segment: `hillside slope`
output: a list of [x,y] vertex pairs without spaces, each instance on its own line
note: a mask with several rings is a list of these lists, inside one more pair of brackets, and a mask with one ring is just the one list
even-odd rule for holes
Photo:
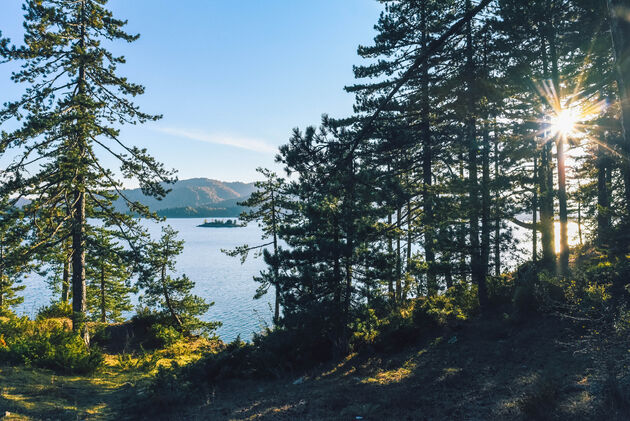
[[[148,206],[151,211],[160,211],[168,209],[201,208],[209,208],[221,210],[230,209],[225,216],[232,216],[239,213],[241,209],[236,203],[245,200],[255,189],[253,183],[231,182],[225,182],[204,178],[195,178],[186,180],[181,180],[170,186],[171,192],[161,200],[145,196],[140,189],[123,190],[123,194],[131,201],[137,201]],[[126,211],[125,201],[121,198],[114,203],[118,211]],[[224,216],[215,214],[211,216]]]
[[535,316],[524,322],[505,321],[499,316],[492,321],[484,320],[473,321],[459,330],[446,332],[442,336],[425,340],[394,353],[365,352],[360,355],[354,354],[337,364],[321,366],[306,373],[297,373],[270,381],[236,380],[218,383],[202,405],[177,409],[175,413],[162,413],[162,419],[263,420],[554,420],[624,419],[623,408],[612,402],[605,362],[609,358],[621,363],[628,359],[621,348],[604,350],[584,346],[584,337],[574,324],[549,316]]

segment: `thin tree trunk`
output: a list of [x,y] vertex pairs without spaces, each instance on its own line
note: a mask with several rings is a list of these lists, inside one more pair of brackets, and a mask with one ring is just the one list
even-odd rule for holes
[[[421,72],[421,114],[420,118],[422,145],[422,155],[423,187],[422,191],[423,201],[423,220],[424,238],[425,260],[428,266],[427,271],[427,292],[429,296],[436,294],[438,289],[435,271],[434,230],[433,212],[432,171],[432,164],[433,156],[429,115],[430,109],[428,64],[423,64]],[[426,0],[423,0],[421,8],[421,46],[424,53],[427,46],[427,21]]]
[[[542,261],[545,268],[551,270],[554,268],[556,259],[555,250],[555,240],[554,223],[553,178],[551,146],[547,139],[548,136],[547,127],[543,133],[544,144],[541,152],[540,185],[540,211],[542,254]],[[541,56],[545,78],[549,78],[549,67],[546,43],[546,37],[544,31],[544,23],[540,23]]]
[[[459,273],[461,281],[465,283],[467,279],[466,250],[466,226],[464,222],[462,216],[462,221],[459,226],[458,235],[458,247],[460,256],[459,267]],[[458,158],[459,164],[459,176],[461,181],[464,182],[464,155],[461,151]],[[467,204],[467,200],[464,194],[462,194],[461,199],[461,205],[462,209],[465,209]]]
[[[467,95],[468,99],[466,125],[466,131],[468,148],[469,170],[469,228],[472,282],[478,286],[478,298],[483,312],[487,308],[487,295],[484,271],[480,246],[479,231],[479,213],[480,207],[479,198],[478,165],[478,146],[477,142],[475,110],[476,106],[476,97],[474,53],[472,37],[472,25],[469,20],[466,25],[466,60],[467,84],[468,90]],[[471,8],[471,0],[466,0],[466,7],[467,13]]]
[[274,258],[273,271],[275,286],[274,284],[275,292],[274,315],[273,321],[275,325],[278,325],[280,316],[280,298],[279,279],[278,256],[277,222],[276,217],[276,207],[275,198],[273,190],[271,192],[271,210],[272,222],[273,242]]
[[495,194],[495,222],[494,245],[494,254],[495,276],[499,276],[501,273],[501,256],[500,252],[501,238],[501,220],[499,174],[499,138],[496,118],[495,116],[494,123],[494,172]]
[[[86,166],[84,162],[87,147],[86,143],[87,139],[85,133],[79,133],[77,137],[78,167],[78,174],[75,189],[75,194],[73,206],[72,223],[72,278],[73,300],[73,331],[79,334],[89,347],[89,334],[86,313],[87,308],[86,295],[85,260],[85,181],[83,171]],[[85,0],[81,0],[78,19],[81,26],[81,36],[79,41],[81,49],[85,48],[86,31],[84,14]],[[85,67],[83,63],[79,68],[78,81],[78,96],[85,96],[85,84],[86,76]]]
[[396,302],[400,303],[402,296],[402,266],[401,243],[401,231],[402,227],[401,216],[401,210],[399,207],[397,210],[397,220],[396,225],[397,229],[396,248],[396,288],[395,292],[396,296]]
[[483,265],[483,271],[482,275],[485,281],[488,271],[490,251],[490,234],[491,228],[490,205],[490,150],[489,129],[487,123],[484,123],[483,133],[482,164],[482,214],[481,221],[482,225],[481,230],[481,265]]
[[68,249],[64,249],[64,258],[63,267],[62,282],[61,301],[64,305],[69,303],[70,280],[71,264],[71,255]]
[[535,149],[533,159],[533,187],[532,210],[532,261],[537,263],[538,255],[537,247],[538,235],[538,209],[539,205],[538,194],[540,183],[539,177],[538,158],[538,153]]
[[165,302],[173,320],[176,324],[179,330],[182,331],[183,329],[183,324],[180,318],[176,312],[172,304],[166,281],[167,279],[166,269],[170,256],[170,251],[167,243],[164,253],[163,258],[163,262],[161,266],[161,278],[160,278],[163,291]]
[[[630,157],[630,22],[627,18],[630,8],[630,1],[626,0],[607,0],[611,24],[611,33],[617,78],[618,91],[622,112],[621,118],[623,142],[622,147],[626,157]],[[626,207],[627,216],[630,216],[630,159],[624,159],[622,165],[625,185]]]
[[610,215],[610,195],[608,189],[608,183],[607,181],[609,169],[607,164],[608,160],[603,147],[598,145],[597,170],[597,244],[600,246],[607,244],[611,224]]
[[79,191],[76,195],[72,231],[72,246],[73,250],[72,257],[72,277],[73,297],[72,301],[73,307],[73,330],[81,335],[86,345],[89,345],[89,335],[86,314],[87,307],[86,296],[85,261],[84,239],[85,215],[85,192]]
[[[396,300],[394,288],[394,271],[391,265],[388,265],[388,294],[390,298],[391,302],[395,302]],[[388,233],[388,243],[387,247],[389,256],[393,256],[393,240],[390,233]],[[391,214],[389,214],[387,219],[388,223],[388,228],[391,230],[393,219]]]
[[[568,221],[566,181],[565,146],[566,139],[563,133],[559,133],[556,138],[557,158],[558,184],[558,192],[560,227],[560,249],[559,253],[560,259],[560,274],[567,275],[569,267]],[[557,110],[561,111],[562,107],[562,94],[560,82],[556,44],[556,36],[553,16],[549,16],[548,29],[550,53],[552,72],[552,79],[557,98]],[[553,8],[550,14],[553,15]]]
[[104,323],[106,322],[106,303],[105,280],[105,270],[104,265],[102,268],[101,266],[100,289],[101,301],[100,305],[101,309],[101,322]]

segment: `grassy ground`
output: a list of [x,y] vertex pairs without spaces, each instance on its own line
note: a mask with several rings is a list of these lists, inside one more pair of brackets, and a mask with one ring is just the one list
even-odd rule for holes
[[164,419],[211,420],[510,420],[593,420],[600,413],[602,381],[590,355],[575,353],[576,333],[553,318],[541,318],[522,326],[501,322],[489,323],[472,323],[463,329],[412,347],[393,355],[351,356],[335,366],[321,367],[308,373],[268,382],[231,382],[213,390],[202,405],[164,416]]
[[175,361],[181,365],[194,361],[212,346],[203,339],[191,342],[177,343],[165,349],[153,353],[139,354],[105,354],[105,365],[91,376],[65,376],[46,370],[22,367],[0,366],[0,419],[5,420],[102,420],[125,419],[128,391],[134,386],[152,377],[160,366],[168,366]]
[[[628,349],[622,349],[618,355],[602,355],[603,349],[583,342],[583,334],[575,325],[552,317],[538,317],[519,324],[498,318],[493,321],[472,321],[459,330],[447,332],[438,338],[427,339],[394,354],[365,353],[351,356],[335,364],[323,365],[304,373],[291,373],[282,378],[270,381],[229,381],[208,389],[207,396],[195,405],[160,414],[158,418],[172,420],[523,420],[562,420],[625,419],[622,411],[605,411],[606,400],[604,394],[606,379],[601,364],[609,357],[619,361],[627,357]],[[199,354],[193,347],[178,343],[179,348],[160,351],[158,362],[144,358],[107,356],[105,368],[91,377],[59,376],[47,371],[12,367],[0,367],[0,417],[8,410],[7,420],[18,419],[127,419],[131,387],[148,379],[159,365],[195,360]]]

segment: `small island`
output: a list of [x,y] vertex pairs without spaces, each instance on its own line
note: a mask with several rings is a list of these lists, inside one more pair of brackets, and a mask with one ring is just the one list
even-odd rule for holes
[[219,220],[215,219],[210,221],[204,219],[204,223],[197,227],[212,228],[233,228],[242,227],[245,225],[237,223],[239,221],[234,219],[223,220]]

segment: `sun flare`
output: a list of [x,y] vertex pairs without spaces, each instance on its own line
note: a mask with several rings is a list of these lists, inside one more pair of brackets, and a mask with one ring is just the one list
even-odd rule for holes
[[551,123],[551,130],[554,135],[560,135],[564,137],[568,137],[576,133],[579,120],[578,112],[574,109],[564,109],[552,116]]

